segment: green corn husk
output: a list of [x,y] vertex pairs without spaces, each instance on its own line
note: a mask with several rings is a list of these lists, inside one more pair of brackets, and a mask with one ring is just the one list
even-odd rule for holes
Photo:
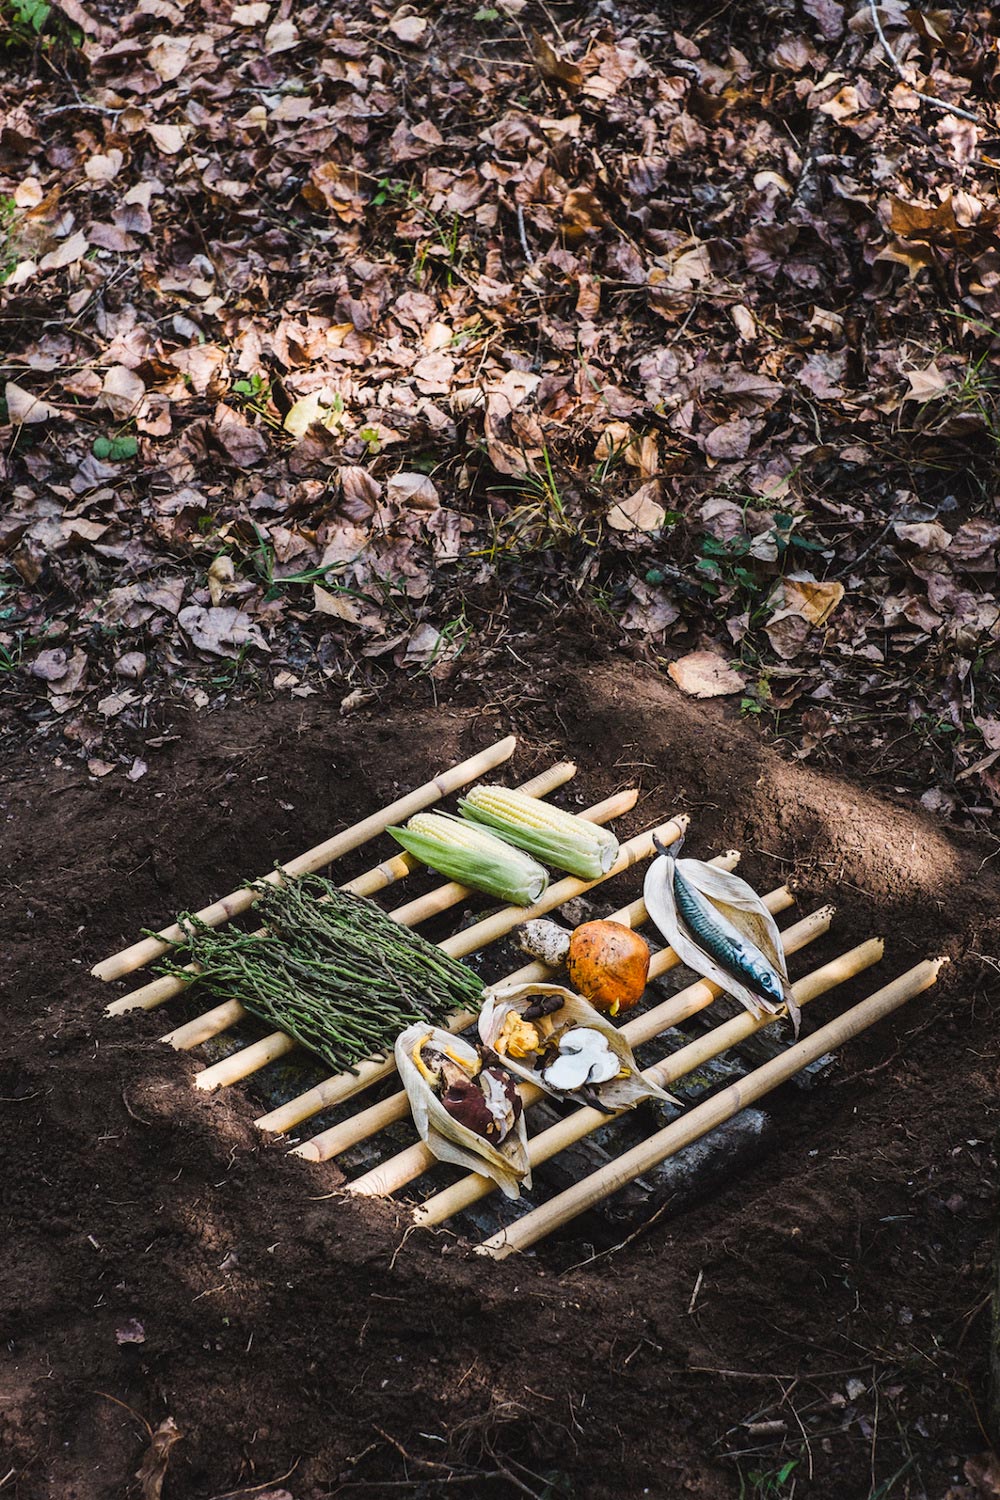
[[512,789],[496,786],[477,786],[458,802],[464,817],[487,826],[505,839],[550,865],[586,880],[596,880],[608,872],[617,857],[619,844],[610,830]]
[[390,827],[386,830],[413,856],[448,878],[514,905],[529,906],[538,900],[548,885],[548,876],[543,866],[504,840],[454,815],[443,813],[419,813],[404,827]]
[[[282,1030],[326,1061],[334,1071],[351,1070],[360,1060],[390,1050],[398,1033],[416,1023],[442,1024],[455,1010],[478,1009],[483,984],[469,968],[446,955],[418,934],[395,922],[372,901],[346,893],[317,875],[306,875],[275,886],[257,881],[252,887],[262,893],[256,908],[266,927],[260,934],[208,927],[193,916],[180,916],[188,952],[201,969],[196,982],[219,998],[238,999],[251,1014]],[[159,972],[191,976],[171,959],[158,966]]]

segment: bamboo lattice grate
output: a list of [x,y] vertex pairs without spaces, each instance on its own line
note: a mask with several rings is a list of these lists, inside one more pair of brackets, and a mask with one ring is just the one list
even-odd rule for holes
[[[480,1252],[498,1259],[527,1248],[722,1125],[740,1111],[935,983],[943,959],[923,960],[807,1036],[698,1102],[674,1119],[574,1181],[527,1211],[479,1243]],[[299,1139],[292,1153],[317,1163],[337,1158],[410,1117],[405,1092],[392,1089],[370,1103],[363,1096],[392,1077],[396,1065],[391,1055],[361,1062],[354,1071],[330,1076],[256,1120],[261,1130],[285,1135],[309,1129],[309,1121],[362,1095],[358,1108],[318,1133]],[[663,1089],[718,1061],[779,1018],[756,1019],[747,1012],[731,1015],[689,1039],[673,1031],[720,999],[720,988],[699,978],[668,997],[648,1004],[620,1028],[634,1049],[670,1032],[675,1045],[643,1073]],[[654,856],[654,836],[666,845],[678,841],[689,821],[680,813],[622,843],[617,861],[601,880],[555,879],[533,908],[505,907],[454,931],[438,947],[456,959],[484,952],[527,919],[550,913],[607,882]],[[268,882],[322,868],[379,836],[388,827],[494,771],[512,756],[516,742],[511,736],[440,774],[423,786],[267,875]],[[497,1190],[490,1178],[442,1166],[418,1140],[346,1183],[348,1194],[387,1196],[401,1191],[435,1166],[457,1179],[414,1205],[415,1223],[429,1227],[443,1224]],[[235,1050],[194,1075],[199,1089],[227,1087],[250,1077],[293,1050],[296,1044],[280,1030]],[[798,978],[792,990],[800,1007],[832,991],[883,959],[883,941],[874,937]],[[609,1124],[606,1114],[581,1106],[534,1130],[528,1113],[530,1162],[535,1168]],[[248,1013],[233,998],[169,1030],[162,1040],[188,1052],[230,1032]],[[169,952],[184,936],[174,924],[99,963],[92,972],[104,981],[123,978]],[[395,921],[413,927],[461,906],[473,893],[450,881],[391,910]],[[154,1009],[186,991],[198,976],[192,964],[189,977],[159,977],[109,1004],[108,1014]],[[410,855],[397,853],[341,887],[360,896],[376,896],[422,868]],[[836,910],[826,905],[792,923],[781,934],[786,955],[795,955],[829,930]],[[257,896],[244,887],[197,913],[207,925],[217,926],[249,910]],[[576,765],[562,761],[521,785],[532,796],[548,797],[576,776]],[[607,824],[632,810],[640,794],[624,790],[583,811],[590,820]],[[638,929],[648,920],[642,899],[599,914]],[[535,961],[491,983],[547,981],[555,971]],[[680,964],[670,947],[653,953],[649,976],[651,983]],[[773,914],[784,913],[795,901],[784,885],[763,898]],[[473,1014],[454,1014],[448,1026],[457,1033],[474,1023]],[[526,1109],[543,1097],[537,1086],[520,1084]],[[732,870],[740,856],[731,850],[713,862]]]

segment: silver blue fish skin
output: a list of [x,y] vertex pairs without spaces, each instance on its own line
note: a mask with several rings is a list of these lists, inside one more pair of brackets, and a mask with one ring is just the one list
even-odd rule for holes
[[721,924],[710,903],[685,880],[675,865],[673,873],[673,890],[678,914],[694,937],[720,965],[765,999],[781,1004],[785,1002],[785,992],[780,979],[763,953],[751,942],[741,935],[728,932]]

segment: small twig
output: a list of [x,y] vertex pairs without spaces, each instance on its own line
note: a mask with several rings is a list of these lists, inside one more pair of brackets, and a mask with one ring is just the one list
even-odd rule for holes
[[76,103],[68,105],[56,106],[41,112],[39,118],[48,119],[64,113],[94,113],[116,118],[123,113],[123,109],[115,109],[108,107],[84,103]]
[[519,203],[516,210],[517,222],[520,241],[522,249],[525,259],[529,265],[533,264],[533,256],[527,243],[525,225],[523,205]]
[[[881,45],[888,59],[901,80],[910,88],[915,88],[907,77],[889,43],[881,22],[877,0],[869,0],[869,6],[873,22]],[[976,115],[958,106],[932,95],[927,94],[918,89],[914,89],[917,97],[927,104],[960,117],[978,125],[980,121]]]
[[295,1460],[290,1469],[276,1478],[251,1486],[243,1486],[235,1490],[220,1493],[212,1497],[211,1500],[241,1500],[241,1497],[248,1496],[263,1490],[275,1487],[293,1474],[301,1461],[301,1457]]
[[650,1229],[666,1212],[673,1202],[672,1196],[658,1207],[654,1213],[623,1240],[614,1246],[609,1247],[567,1267],[563,1274],[579,1269],[605,1257],[613,1254],[626,1247]]
[[104,1391],[96,1390],[95,1394],[121,1407],[145,1427],[148,1436],[151,1440],[153,1436],[153,1430],[149,1422],[134,1408],[118,1398]]

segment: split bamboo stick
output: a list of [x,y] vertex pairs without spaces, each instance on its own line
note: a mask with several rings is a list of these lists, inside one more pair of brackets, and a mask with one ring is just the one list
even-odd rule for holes
[[[284,874],[297,875],[317,870],[383,832],[387,826],[404,820],[508,760],[516,747],[516,736],[510,736],[445,771],[422,786],[292,860],[282,867],[261,877],[268,883],[278,884]],[[183,941],[184,933],[178,924],[172,924],[153,937],[144,938],[97,964],[91,971],[95,977],[105,980],[115,979],[146,965]],[[259,893],[245,886],[202,909],[197,915],[206,925],[217,926],[246,910],[259,898]]]
[[[105,1014],[111,1016],[127,1013],[135,1009],[152,1010],[184,990],[196,981],[199,971],[198,965],[190,963],[184,967],[184,975],[164,975],[106,1006]],[[385,861],[342,885],[340,889],[351,894],[365,897],[373,895],[402,879],[423,865],[411,855],[404,852]],[[576,776],[577,766],[571,762],[560,762],[521,785],[519,790],[539,798],[545,797]],[[631,810],[638,796],[638,791],[619,794],[622,813]],[[454,889],[456,902],[469,892],[453,883],[438,890]],[[253,935],[260,935],[265,929],[259,928]]]
[[498,1259],[526,1249],[696,1141],[826,1053],[841,1046],[935,983],[945,958],[925,960],[786,1051],[724,1089],[649,1138],[477,1246],[477,1252]]
[[[227,1086],[246,1077],[293,1049],[297,1044],[282,1032],[274,1032],[197,1073],[194,1086],[206,1090]],[[509,906],[436,945],[451,957],[462,957],[479,950],[515,926],[570,897],[552,901],[551,894],[568,883],[564,880],[549,888],[538,903],[529,908]],[[248,1015],[238,1001],[228,1001],[210,1013],[218,1019],[217,1031],[207,1032],[206,1018],[201,1016],[161,1038],[179,1050],[189,1050]],[[637,849],[648,843],[652,853],[652,834],[644,834],[620,847],[619,857],[602,881],[635,862]],[[622,793],[597,804],[584,812],[583,816],[602,824],[617,814],[622,799],[628,800],[632,793]],[[370,1062],[366,1060],[341,1076],[351,1084],[343,1098],[367,1085],[358,1082]],[[408,903],[409,925],[419,916],[432,915],[437,908],[437,892],[431,892],[418,915],[414,903]],[[658,831],[668,843],[680,836],[680,832],[667,833],[676,826],[671,822]],[[378,1069],[388,1064],[390,1073],[396,1065],[391,1058],[371,1060]],[[449,1022],[453,1029],[463,1029],[473,1018],[468,1011],[456,1015],[465,1018],[459,1027]],[[572,881],[586,890],[601,881],[586,882]],[[448,889],[465,893],[465,888],[449,884]],[[388,914],[399,921],[397,910]]]
[[[624,1024],[621,1033],[633,1047],[647,1041],[708,1005],[722,993],[722,989],[709,981],[699,981],[656,1007]],[[423,1141],[417,1141],[348,1184],[347,1191],[364,1196],[387,1196],[399,1190],[436,1164],[437,1159]],[[799,950],[828,930],[833,912],[828,906],[795,924],[782,937],[783,950],[788,954]],[[544,1091],[537,1085],[527,1082],[516,1085],[524,1106],[528,1107],[544,1097]],[[655,957],[662,958],[674,950],[666,949]],[[405,1111],[409,1107],[405,1092],[402,1096]],[[679,962],[674,955],[672,967]],[[307,1155],[301,1147],[298,1154]],[[595,1111],[600,1118],[608,1118]]]
[[[667,1088],[779,1018],[769,1015],[758,1019],[746,1011],[683,1046],[643,1072],[643,1078],[661,1088]],[[884,953],[884,941],[872,938],[797,981],[792,990],[798,1005],[805,1005],[881,961]],[[528,1158],[533,1169],[607,1123],[608,1117],[596,1109],[585,1106],[528,1139]],[[491,1193],[496,1185],[491,1179],[472,1172],[450,1186],[428,1198],[415,1209],[415,1221],[426,1227],[434,1227]]]
[[[399,1092],[306,1141],[292,1153],[311,1160],[326,1160],[408,1114],[409,1106],[405,1090]],[[329,1106],[331,1086],[340,1084],[341,1075],[336,1075],[256,1121],[258,1128],[276,1132],[287,1132]],[[546,981],[558,968],[535,961],[506,976],[492,988],[496,989]],[[639,899],[613,913],[607,919],[638,929],[647,919],[644,899]],[[672,949],[665,949],[651,957],[650,977],[654,978],[680,963]],[[732,850],[710,861],[724,870],[733,870],[740,856]],[[450,1029],[464,1029],[457,1024],[465,1013],[459,1013]],[[784,887],[788,905],[793,899]]]

